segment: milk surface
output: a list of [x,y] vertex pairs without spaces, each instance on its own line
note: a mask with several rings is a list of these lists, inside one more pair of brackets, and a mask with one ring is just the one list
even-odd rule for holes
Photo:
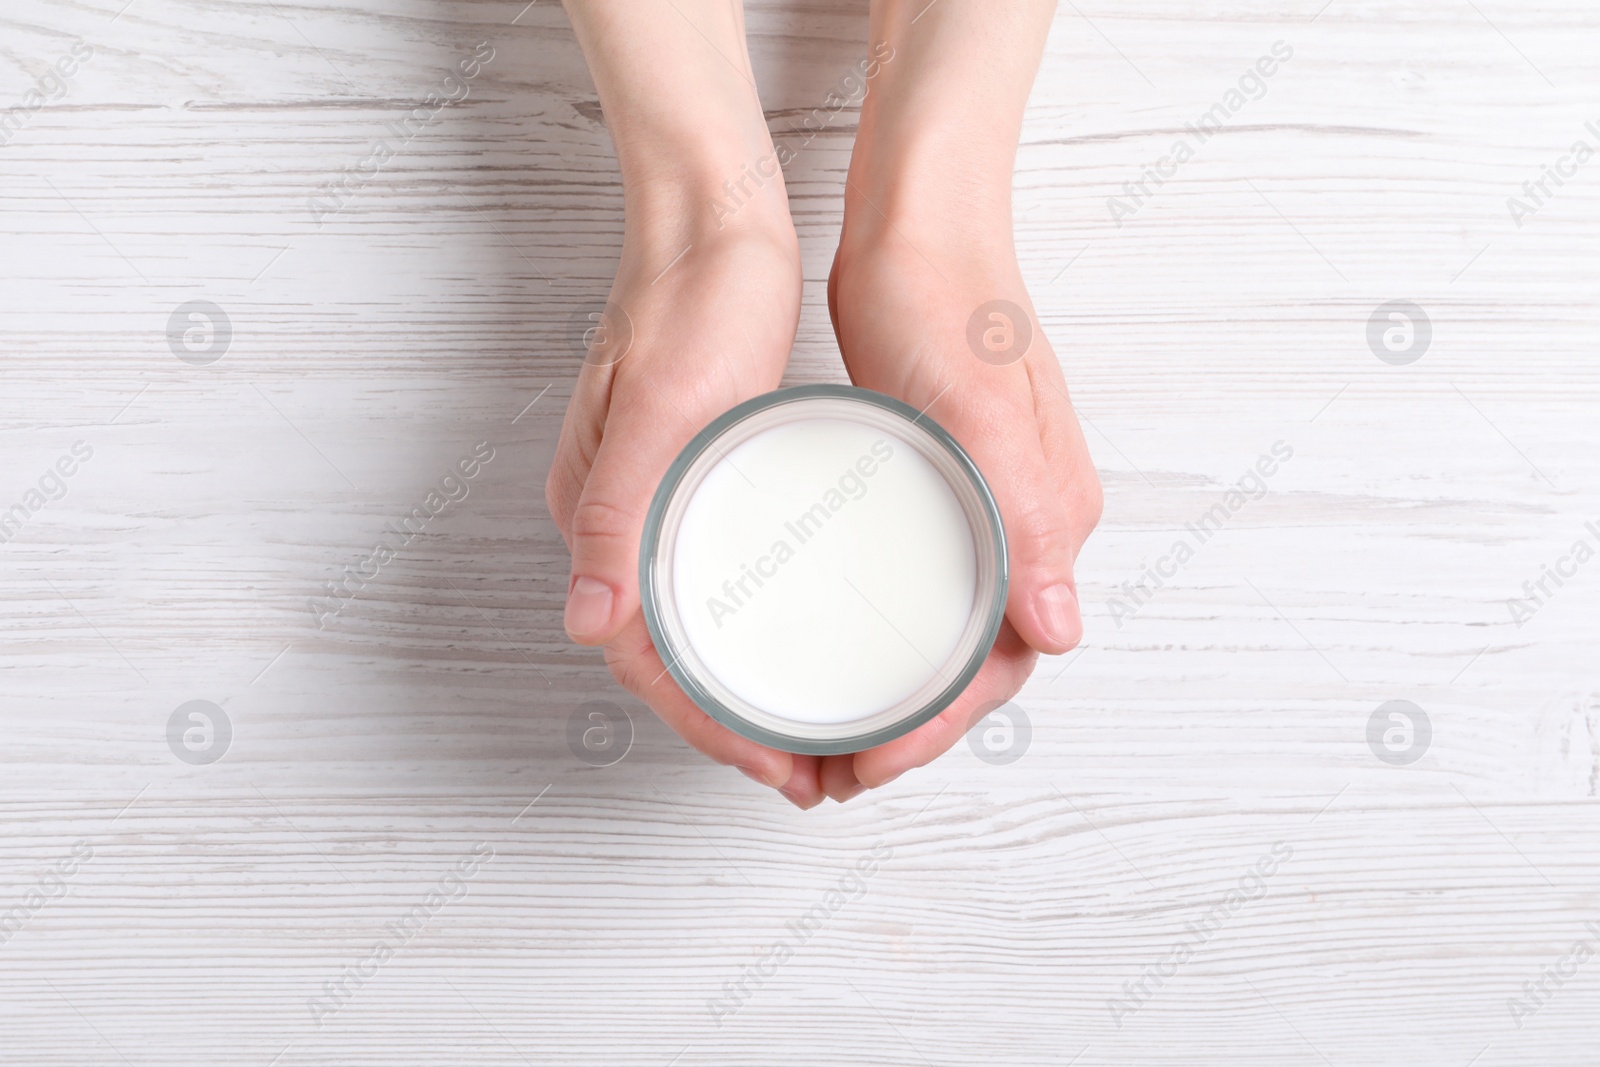
[[775,425],[727,451],[698,486],[683,515],[674,548],[674,598],[689,641],[710,673],[741,698],[770,713],[799,723],[842,724],[893,708],[938,674],[951,681],[959,666],[948,663],[974,609],[977,590],[977,552],[965,512],[943,476],[909,444],[891,432],[845,420],[821,418]]

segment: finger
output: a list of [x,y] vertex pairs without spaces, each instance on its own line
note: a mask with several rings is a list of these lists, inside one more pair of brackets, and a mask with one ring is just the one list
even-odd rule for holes
[[570,550],[572,516],[581,497],[582,490],[600,444],[614,370],[610,367],[585,363],[580,372],[562,422],[557,447],[545,485],[546,506]]
[[1047,463],[1055,476],[1057,491],[1067,501],[1074,562],[1086,539],[1098,524],[1103,510],[1103,489],[1089,453],[1082,426],[1074,408],[1059,364],[1047,344],[1034,376],[1037,389],[1042,384],[1042,396],[1037,406],[1041,438]]
[[[667,672],[651,641],[642,616],[636,614],[605,650],[608,665],[618,682],[652,709],[659,718],[690,745],[717,763],[736,767],[755,780],[780,790],[787,789],[796,771],[796,757],[742,737],[709,717],[686,696]],[[821,800],[821,789],[814,785],[815,768],[802,766],[796,803],[809,799],[809,806]]]
[[568,635],[579,644],[597,645],[609,642],[640,609],[638,583],[639,549],[645,517],[655,491],[671,462],[698,429],[665,394],[652,387],[612,396],[603,437],[571,517],[571,574],[564,620]]
[[822,766],[825,758],[813,755],[792,754],[793,768],[789,779],[779,792],[801,809],[808,809],[819,804],[826,795],[821,780]]
[[825,794],[837,802],[842,803],[863,792],[866,788],[857,777],[854,768],[854,759],[851,754],[824,757],[821,762],[821,786]]
[[910,769],[926,765],[945,752],[963,737],[978,709],[985,704],[1009,699],[1019,691],[1037,660],[1037,654],[1008,622],[1002,624],[995,645],[976,678],[953,704],[927,723],[901,738],[854,755],[853,776],[867,788],[879,788]]
[[1060,654],[1076,646],[1083,633],[1073,569],[1078,543],[1072,501],[1062,492],[1039,432],[1038,405],[1061,402],[1058,395],[1046,389],[1040,398],[1028,381],[1028,363],[1020,362],[1008,366],[987,368],[964,390],[952,390],[948,399],[951,410],[947,426],[969,452],[985,476],[1005,524],[1010,575],[1006,614],[1026,643],[1046,654]]

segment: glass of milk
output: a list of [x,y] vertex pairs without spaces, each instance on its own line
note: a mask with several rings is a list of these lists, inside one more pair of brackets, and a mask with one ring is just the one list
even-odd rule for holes
[[791,752],[829,754],[865,750],[910,731],[945,709],[975,677],[995,639],[1004,613],[1008,580],[1003,525],[991,493],[970,457],[931,418],[888,396],[851,386],[813,385],[778,390],[734,407],[696,436],[670,467],[648,511],[640,557],[641,594],[649,631],[663,661],[684,692],[717,721],[760,743]]

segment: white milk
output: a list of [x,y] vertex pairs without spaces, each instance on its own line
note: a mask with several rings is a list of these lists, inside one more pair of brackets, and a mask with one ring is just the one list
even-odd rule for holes
[[888,710],[946,671],[973,611],[978,583],[976,549],[967,517],[946,480],[910,444],[884,429],[828,417],[785,423],[759,433],[722,455],[693,494],[679,524],[673,559],[675,603],[689,641],[712,676],[749,703],[783,719],[810,724],[846,723]]

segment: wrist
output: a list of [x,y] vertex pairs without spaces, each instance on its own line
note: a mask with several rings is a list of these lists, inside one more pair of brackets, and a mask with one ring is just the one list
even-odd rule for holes
[[1001,251],[1011,248],[1011,198],[1018,128],[999,115],[947,96],[945,86],[923,83],[909,86],[886,77],[886,84],[865,101],[845,192],[845,240],[874,240],[896,232],[910,240],[946,240],[955,245]]
[[790,244],[796,240],[781,169],[770,141],[764,146],[741,151],[706,152],[703,142],[697,154],[679,154],[667,165],[624,174],[625,227],[629,239],[654,248],[676,250],[723,235],[752,235]]
[[974,154],[929,140],[917,143],[898,142],[858,151],[852,161],[844,196],[845,205],[840,247],[851,248],[875,244],[898,236],[929,257],[942,252],[968,259],[976,251],[987,258],[1012,255],[1011,170],[1012,148],[1004,146],[1005,168],[996,168],[992,155]]

